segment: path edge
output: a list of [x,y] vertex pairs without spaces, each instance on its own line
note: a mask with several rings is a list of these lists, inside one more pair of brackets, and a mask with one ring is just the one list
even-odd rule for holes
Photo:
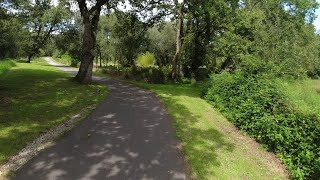
[[85,108],[79,113],[73,116],[68,120],[63,123],[58,125],[54,127],[31,142],[30,142],[21,150],[13,156],[9,158],[7,162],[0,166],[0,180],[4,180],[8,179],[13,176],[15,171],[17,170],[42,151],[54,145],[57,140],[71,130],[77,125],[85,119],[97,106],[90,106]]

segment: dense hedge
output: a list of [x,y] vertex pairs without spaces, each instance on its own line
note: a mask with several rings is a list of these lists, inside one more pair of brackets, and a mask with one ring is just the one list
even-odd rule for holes
[[273,81],[265,75],[253,75],[248,73],[238,72],[234,74],[224,73],[212,76],[209,89],[206,93],[205,98],[216,107],[231,121],[238,127],[254,138],[259,142],[263,144],[271,151],[277,154],[287,166],[291,174],[294,179],[316,179],[320,177],[320,121],[316,114],[306,114],[296,110],[286,99],[283,93],[277,90]]

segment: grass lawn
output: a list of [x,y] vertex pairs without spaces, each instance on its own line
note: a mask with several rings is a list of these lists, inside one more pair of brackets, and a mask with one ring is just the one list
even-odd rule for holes
[[299,81],[294,81],[290,82],[278,80],[278,85],[280,89],[284,92],[289,101],[293,103],[297,108],[303,112],[308,113],[312,113],[316,114],[320,119],[320,80],[313,80],[307,79],[309,80]]
[[28,143],[51,128],[67,120],[71,117],[89,106],[95,105],[105,98],[108,89],[103,85],[95,84],[87,86],[78,84],[69,80],[71,75],[47,64],[42,60],[38,61],[34,61],[30,64],[26,63],[16,63],[16,67],[13,67],[10,71],[3,75],[0,74],[0,164],[4,163],[8,158],[16,153]]
[[178,138],[182,141],[183,151],[192,169],[192,176],[196,179],[202,180],[207,179],[287,179],[287,172],[276,157],[262,148],[254,141],[250,138],[242,134],[226,119],[219,113],[214,110],[211,105],[199,97],[203,88],[200,86],[193,86],[188,84],[182,85],[152,85],[139,83],[140,86],[143,86],[157,93],[166,106],[174,120],[174,124]]

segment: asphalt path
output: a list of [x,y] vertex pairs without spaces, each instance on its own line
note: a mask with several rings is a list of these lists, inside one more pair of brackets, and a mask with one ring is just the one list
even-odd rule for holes
[[[12,179],[19,180],[56,180],[64,179],[71,180],[108,179],[127,180],[154,179],[165,180],[186,179],[186,165],[179,150],[179,142],[176,138],[171,119],[163,106],[154,94],[146,90],[114,80],[100,77],[93,77],[93,80],[107,85],[109,90],[108,97],[81,123],[57,141],[55,145],[42,151],[16,172]],[[76,70],[72,68],[62,66],[54,62],[50,57],[44,59],[50,64],[70,73],[75,74]]]

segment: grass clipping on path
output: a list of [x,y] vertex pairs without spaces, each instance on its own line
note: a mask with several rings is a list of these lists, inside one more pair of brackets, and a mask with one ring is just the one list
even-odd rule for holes
[[157,93],[166,106],[169,112],[174,117],[174,124],[178,138],[181,140],[184,153],[189,164],[190,164],[193,178],[201,180],[210,179],[288,179],[288,174],[284,167],[274,154],[269,153],[260,147],[260,145],[250,138],[242,134],[226,119],[214,110],[211,105],[204,100],[200,98],[201,88],[190,85],[153,85],[143,84],[141,85]]
[[6,100],[0,103],[0,165],[8,160],[8,158],[15,154],[33,140],[50,129],[64,122],[85,108],[99,103],[106,96],[107,90],[106,86],[97,84],[89,85],[81,85],[74,82],[70,81],[71,75],[64,72],[41,61],[34,61],[30,64],[26,63],[15,63],[18,65],[10,70],[11,71],[0,77],[0,101]]

